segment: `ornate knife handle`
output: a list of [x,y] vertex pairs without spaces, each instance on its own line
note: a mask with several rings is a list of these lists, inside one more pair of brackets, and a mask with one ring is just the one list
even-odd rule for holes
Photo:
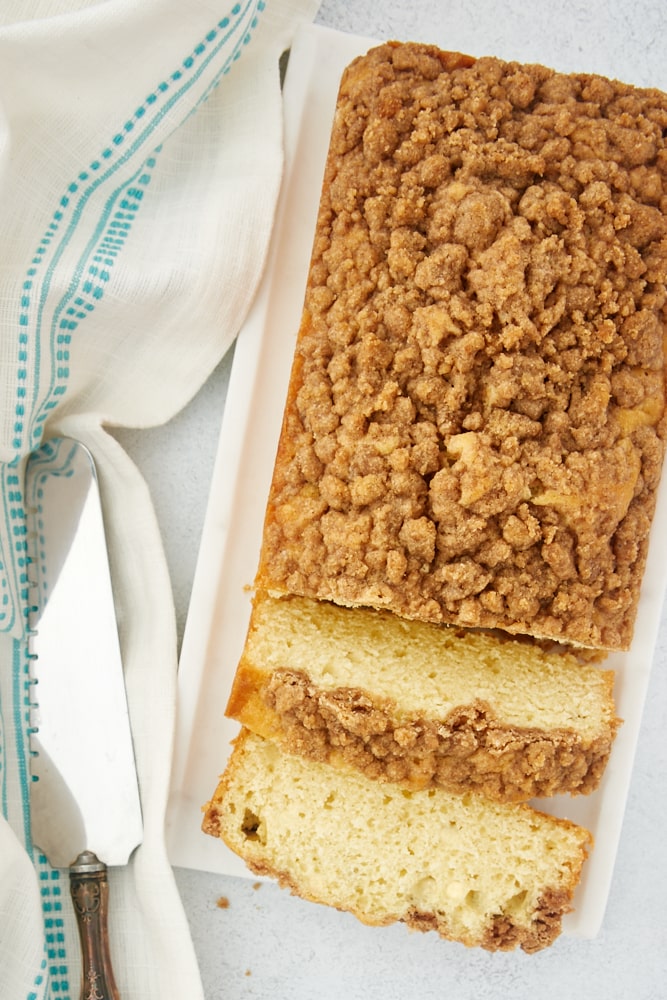
[[107,920],[108,898],[107,867],[93,852],[83,851],[70,866],[70,889],[75,911],[82,950],[82,962],[83,966],[81,1000],[120,1000],[112,969],[109,948]]

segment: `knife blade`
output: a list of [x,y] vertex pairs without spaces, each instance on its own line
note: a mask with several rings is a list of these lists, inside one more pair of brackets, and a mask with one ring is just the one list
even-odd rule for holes
[[119,1000],[111,962],[107,930],[108,890],[107,866],[124,866],[143,837],[143,823],[98,480],[91,453],[79,442],[64,437],[50,440],[27,459],[25,486],[31,592],[30,625],[30,653],[33,690],[30,724],[31,783],[30,788],[31,837],[55,868],[69,868],[71,893],[82,950],[82,999]]

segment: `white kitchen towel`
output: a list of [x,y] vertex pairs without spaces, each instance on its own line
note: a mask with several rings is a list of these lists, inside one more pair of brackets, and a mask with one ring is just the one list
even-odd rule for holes
[[7,1000],[79,997],[79,947],[64,872],[52,869],[31,842],[29,800],[29,681],[26,639],[27,592],[23,476],[27,455],[45,439],[63,434],[81,439],[92,451],[100,476],[145,824],[144,840],[127,869],[111,871],[111,947],[120,994],[136,1000],[172,996],[194,1000],[202,994],[194,952],[164,849],[163,826],[168,790],[176,690],[176,640],[172,597],[162,543],[147,486],[107,427],[146,427],[165,422],[190,400],[230,346],[248,310],[263,267],[281,177],[282,129],[279,59],[300,23],[314,18],[318,0],[33,0],[4,0],[0,6],[0,998]]

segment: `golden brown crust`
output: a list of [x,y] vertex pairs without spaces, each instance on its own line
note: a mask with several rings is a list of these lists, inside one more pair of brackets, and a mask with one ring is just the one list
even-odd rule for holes
[[[423,911],[413,907],[401,914],[372,919],[368,912],[351,907],[335,906],[340,911],[349,912],[365,925],[379,927],[401,922],[413,930],[424,932],[434,931],[445,940],[455,941],[467,947],[480,947],[488,952],[509,951],[520,949],[529,954],[533,954],[550,946],[561,935],[563,918],[571,909],[571,891],[546,890],[529,928],[516,924],[508,915],[496,916],[481,940],[470,938],[466,939],[459,934],[453,934],[443,913]],[[247,857],[245,862],[250,871],[258,876],[272,879],[293,895],[312,903],[331,905],[330,901],[321,899],[296,881],[290,873],[272,866],[266,862]]]
[[444,719],[399,718],[391,701],[353,687],[322,691],[302,672],[280,668],[268,674],[241,660],[226,713],[261,736],[275,740],[287,752],[296,753],[346,769],[358,770],[372,780],[396,782],[408,788],[439,787],[458,793],[472,790],[496,801],[520,801],[563,793],[588,794],[596,788],[606,767],[618,722],[605,726],[597,737],[586,742],[574,730],[511,726],[496,717],[490,705],[481,701],[456,707]]
[[431,47],[386,45],[354,63],[342,81],[327,165],[302,321],[266,520],[258,583],[266,589],[390,609],[406,617],[521,632],[599,648],[626,649],[630,643],[664,449],[664,354],[667,259],[666,95],[587,75],[566,76],[541,67],[439,53]]
[[225,712],[227,716],[240,722],[249,729],[268,739],[280,738],[283,727],[280,719],[274,712],[270,712],[267,705],[265,691],[267,680],[267,672],[263,669],[253,666],[244,650],[236,670]]

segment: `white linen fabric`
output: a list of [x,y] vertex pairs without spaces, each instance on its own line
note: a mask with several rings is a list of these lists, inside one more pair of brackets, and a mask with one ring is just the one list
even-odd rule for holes
[[173,996],[195,1000],[202,993],[195,955],[164,847],[163,828],[168,791],[176,691],[176,636],[172,595],[162,543],[147,486],[107,427],[150,427],[168,420],[191,399],[230,346],[250,306],[263,266],[282,174],[282,128],[279,59],[300,23],[315,17],[317,0],[44,0],[4,0],[0,7],[0,997],[4,1000],[76,997],[80,987],[79,946],[65,873],[51,868],[30,839],[29,783],[26,531],[22,476],[28,454],[51,436],[67,435],[85,442],[96,460],[101,485],[144,818],[144,839],[127,868],[110,871],[110,938],[116,978],[121,995],[135,999]]

